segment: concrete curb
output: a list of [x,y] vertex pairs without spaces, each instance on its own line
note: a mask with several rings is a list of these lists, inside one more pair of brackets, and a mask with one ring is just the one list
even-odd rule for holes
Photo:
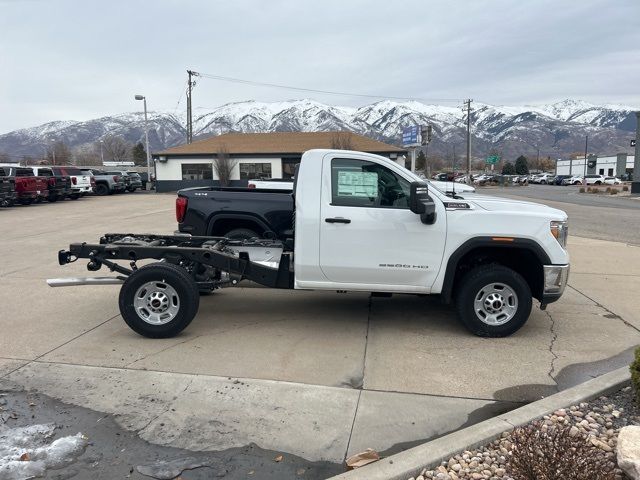
[[484,445],[496,439],[504,432],[526,424],[558,409],[581,403],[617,390],[630,380],[629,367],[623,367],[548,397],[503,414],[386,458],[366,466],[332,477],[331,480],[406,480],[413,476],[417,476],[423,468],[433,468],[460,452]]

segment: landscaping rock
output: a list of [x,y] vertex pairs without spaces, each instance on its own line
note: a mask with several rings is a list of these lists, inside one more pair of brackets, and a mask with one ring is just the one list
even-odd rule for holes
[[618,435],[617,446],[617,456],[618,466],[629,476],[635,480],[640,479],[640,426],[625,426],[620,431]]

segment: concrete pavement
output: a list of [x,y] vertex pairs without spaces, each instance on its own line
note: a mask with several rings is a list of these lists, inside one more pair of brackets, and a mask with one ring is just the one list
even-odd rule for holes
[[[343,461],[345,455],[370,447],[380,451],[393,450],[444,434],[548,394],[599,372],[627,364],[631,350],[640,340],[639,300],[631,294],[639,279],[632,266],[640,264],[640,249],[622,244],[571,237],[572,273],[566,296],[543,312],[536,308],[524,329],[506,339],[483,339],[472,336],[455,321],[453,310],[434,299],[409,296],[373,298],[357,293],[292,292],[252,288],[225,289],[202,299],[199,315],[184,333],[173,339],[149,340],[132,333],[117,314],[118,286],[50,289],[43,279],[56,276],[87,276],[84,262],[58,267],[55,252],[73,241],[94,241],[105,231],[173,232],[173,195],[135,194],[0,210],[0,245],[4,251],[0,274],[4,287],[0,292],[2,342],[0,346],[0,375],[3,381],[36,390],[74,404],[113,414],[118,422],[154,443],[192,449],[222,449],[254,442],[264,448],[296,454],[311,460]],[[612,252],[605,260],[593,261],[594,248]]]

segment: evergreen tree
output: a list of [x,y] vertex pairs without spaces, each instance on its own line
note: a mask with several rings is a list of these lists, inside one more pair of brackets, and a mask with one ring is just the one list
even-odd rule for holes
[[424,151],[421,150],[418,154],[416,158],[416,165],[415,167],[416,171],[421,171],[425,170],[426,166],[426,157]]
[[502,170],[502,174],[505,175],[512,175],[516,174],[516,169],[512,163],[510,162],[506,162],[503,167]]
[[132,149],[132,154],[133,160],[136,165],[146,165],[146,152],[144,147],[142,143],[138,142]]
[[515,166],[515,168],[516,174],[520,175],[524,175],[529,174],[528,162],[526,157],[522,155],[516,159]]

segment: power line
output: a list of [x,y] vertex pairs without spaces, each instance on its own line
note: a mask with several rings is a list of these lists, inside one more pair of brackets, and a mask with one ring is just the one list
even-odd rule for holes
[[198,76],[209,79],[233,83],[282,89],[327,95],[378,99],[401,100],[428,102],[434,102],[459,103],[461,99],[442,98],[438,99],[429,99],[417,97],[406,97],[379,95],[374,95],[324,90],[270,83],[255,81],[198,72],[192,72]]

